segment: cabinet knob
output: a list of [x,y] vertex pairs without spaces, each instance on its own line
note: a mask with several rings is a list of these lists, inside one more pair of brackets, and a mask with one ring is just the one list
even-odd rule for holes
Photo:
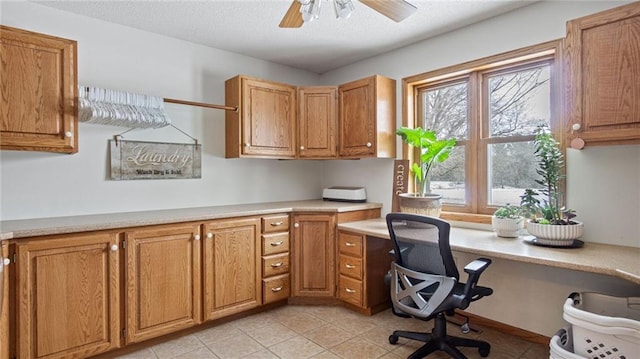
[[209,232],[206,234],[207,239],[208,238],[209,239],[213,238],[213,233]]
[[294,228],[299,228],[299,223],[295,223],[294,226]]
[[245,143],[244,145],[247,149],[248,147],[249,149],[250,145],[249,143]]
[[581,129],[581,125],[578,123],[576,123],[572,125],[572,130],[575,131],[579,131]]
[[195,236],[194,234],[194,240],[199,241],[201,239],[200,235],[196,234]]
[[66,138],[70,138],[73,137],[73,133],[70,131],[66,131],[68,132],[64,132],[66,133],[64,134]]
[[118,250],[118,246],[117,244],[113,244],[112,246],[111,244],[110,250],[112,251],[116,251]]
[[372,143],[371,142],[367,142],[366,146],[369,148],[373,147],[372,146]]
[[304,150],[306,148],[304,146],[300,146],[300,150]]
[[11,262],[12,261],[8,258],[4,258],[2,261],[3,266],[6,266],[10,264]]

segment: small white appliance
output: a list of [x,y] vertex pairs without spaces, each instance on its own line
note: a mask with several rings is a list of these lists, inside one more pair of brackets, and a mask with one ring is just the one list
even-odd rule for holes
[[350,202],[354,202],[359,203],[366,202],[366,192],[365,188],[361,187],[353,187],[334,186],[323,189],[323,200],[330,201]]

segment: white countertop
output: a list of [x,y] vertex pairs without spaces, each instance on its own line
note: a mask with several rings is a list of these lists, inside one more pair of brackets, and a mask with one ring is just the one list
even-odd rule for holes
[[[640,248],[594,243],[586,243],[580,248],[549,248],[526,243],[523,237],[515,238],[505,238],[497,237],[494,232],[481,230],[451,227],[450,244],[452,250],[480,255],[517,261],[602,274],[618,277],[640,285]],[[388,229],[384,218],[338,224],[339,229],[376,237],[389,239]]]
[[201,221],[234,217],[293,212],[332,212],[336,213],[381,208],[382,204],[373,202],[361,203],[335,202],[318,200],[275,202],[251,204],[218,206],[160,210],[118,213],[58,217],[0,221],[0,240],[4,240],[38,236],[79,232],[122,228],[195,221]]

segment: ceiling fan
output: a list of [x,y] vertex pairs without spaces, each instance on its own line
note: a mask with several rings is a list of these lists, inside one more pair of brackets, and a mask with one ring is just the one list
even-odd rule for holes
[[[284,28],[299,28],[306,22],[310,22],[319,17],[320,9],[321,5],[324,0],[294,0],[278,26]],[[396,22],[399,22],[416,12],[417,8],[408,2],[403,0],[359,0],[360,2]],[[348,18],[354,9],[353,0],[330,0],[334,5],[335,14],[337,18]]]

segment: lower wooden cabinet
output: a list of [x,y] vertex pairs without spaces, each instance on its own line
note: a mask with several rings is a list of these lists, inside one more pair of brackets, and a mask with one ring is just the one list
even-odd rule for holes
[[200,233],[198,224],[179,224],[175,225],[148,227],[125,232],[126,254],[126,315],[127,321],[126,334],[127,342],[138,342],[189,327],[201,322],[201,258]]
[[0,244],[0,318],[0,359],[9,359],[9,353],[10,339],[9,322],[9,279],[10,263],[8,245],[7,241],[2,241]]
[[335,291],[335,214],[299,214],[292,215],[293,228],[292,243],[292,254],[294,270],[292,280],[293,296],[320,297],[334,297]]
[[389,253],[392,246],[389,240],[372,237],[340,230],[338,234],[338,250],[339,254],[338,277],[338,298],[343,301],[352,305],[362,313],[370,315],[387,308],[390,303],[389,289],[384,282],[384,277],[390,268],[391,263],[393,259]]
[[260,218],[239,218],[211,222],[204,225],[205,230],[204,251],[204,274],[203,278],[204,298],[204,319],[209,320],[218,318],[256,307],[262,304],[261,264]]
[[117,234],[105,232],[49,237],[42,239],[19,242],[16,247],[17,258],[16,301],[17,311],[16,328],[18,335],[17,358],[77,358],[90,356],[116,348],[120,345],[120,289],[119,246]]

